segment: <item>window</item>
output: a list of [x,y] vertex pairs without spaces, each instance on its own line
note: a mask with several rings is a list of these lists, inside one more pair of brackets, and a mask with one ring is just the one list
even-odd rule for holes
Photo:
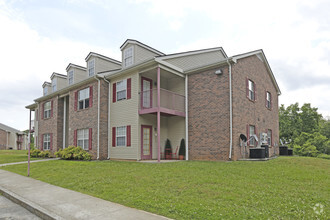
[[85,88],[87,89],[80,90],[78,93],[78,108],[80,109],[84,109],[89,107],[90,88]]
[[43,112],[45,120],[47,118],[49,118],[51,117],[51,101],[47,101],[49,102],[44,103],[44,112]]
[[83,148],[84,150],[88,150],[89,148],[89,129],[79,129],[81,130],[77,130],[77,142],[78,142],[77,146],[79,146]]
[[46,150],[50,150],[50,134],[44,134],[43,137],[43,149]]
[[48,87],[44,87],[43,90],[43,94],[45,97],[48,93]]
[[255,142],[255,138],[251,138],[252,136],[256,134],[255,130],[255,126],[251,125],[249,125],[249,139],[250,139],[249,144],[250,146],[254,146],[256,141]]
[[68,72],[68,83],[69,85],[73,84],[73,70],[72,70]]
[[133,64],[133,47],[130,47],[124,50],[124,66],[127,67]]
[[267,132],[267,141],[269,146],[273,145],[272,144],[272,130],[268,129]]
[[123,127],[117,127],[116,130],[116,141],[117,145],[115,146],[126,146],[126,126],[121,126]]
[[118,82],[117,83],[116,87],[117,91],[117,101],[124,99],[126,99],[127,82],[127,80],[123,80]]
[[269,109],[271,109],[272,105],[271,94],[270,92],[266,92],[266,107]]
[[248,98],[251,100],[255,101],[255,85],[253,81],[249,80],[248,81]]
[[93,59],[89,61],[88,64],[88,74],[89,76],[93,76],[95,73],[95,60]]
[[52,92],[55,92],[57,89],[57,80],[55,77],[52,81]]

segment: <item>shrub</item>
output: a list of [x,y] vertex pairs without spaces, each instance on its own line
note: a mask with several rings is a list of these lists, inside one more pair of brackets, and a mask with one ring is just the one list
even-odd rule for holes
[[296,155],[305,156],[316,157],[318,154],[319,153],[316,147],[310,143],[308,142],[302,145],[303,146],[298,145],[294,145],[294,152]]
[[30,151],[30,156],[36,158],[40,156],[38,155],[42,152],[38,149],[34,149]]
[[172,151],[171,143],[169,139],[166,139],[165,146],[165,150],[164,155],[165,153],[165,159],[171,159]]
[[50,151],[46,150],[48,151],[42,151],[39,153],[39,157],[46,158],[52,157],[51,156]]
[[69,146],[69,147],[64,149],[64,150],[61,149],[55,153],[56,157],[60,157],[61,159],[72,160],[91,160],[91,154],[82,149],[81,147]]
[[185,142],[183,138],[182,138],[180,143],[179,154],[180,155],[181,155],[185,156],[186,152]]
[[326,159],[330,160],[330,155],[326,154],[319,154],[317,157],[319,158]]

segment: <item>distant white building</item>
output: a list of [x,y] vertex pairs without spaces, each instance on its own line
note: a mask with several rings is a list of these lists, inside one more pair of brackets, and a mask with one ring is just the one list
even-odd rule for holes
[[1,123],[0,124],[0,150],[12,149],[17,150],[24,150],[28,149],[28,135],[23,132],[8,126]]

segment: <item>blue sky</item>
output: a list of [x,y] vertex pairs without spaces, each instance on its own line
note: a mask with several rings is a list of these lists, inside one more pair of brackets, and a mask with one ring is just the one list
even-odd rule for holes
[[326,0],[286,0],[270,1],[252,0],[248,1],[240,0],[227,1],[217,0],[196,1],[192,0],[168,0],[164,1],[142,0],[124,0],[120,1],[104,0],[62,0],[52,1],[30,0],[0,0],[0,22],[1,32],[0,37],[1,59],[0,88],[0,122],[19,129],[28,129],[28,111],[24,107],[42,95],[42,83],[49,80],[53,72],[66,74],[65,69],[69,62],[85,66],[84,59],[90,51],[96,52],[120,60],[120,46],[128,38],[135,39],[168,54],[177,52],[222,46],[229,56],[258,49],[263,49],[274,73],[282,92],[279,99],[281,104],[288,105],[297,102],[302,103],[311,103],[313,107],[318,107],[323,116],[330,116],[330,68],[329,64],[330,46],[330,18],[328,14],[330,3]]

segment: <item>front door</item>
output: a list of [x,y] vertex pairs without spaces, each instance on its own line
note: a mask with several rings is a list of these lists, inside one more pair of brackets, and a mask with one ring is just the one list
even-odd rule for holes
[[153,107],[152,106],[152,80],[144,77],[142,77],[141,80],[141,94],[141,99],[142,109],[149,108]]
[[152,159],[152,126],[144,125],[142,125],[141,128],[141,159]]

